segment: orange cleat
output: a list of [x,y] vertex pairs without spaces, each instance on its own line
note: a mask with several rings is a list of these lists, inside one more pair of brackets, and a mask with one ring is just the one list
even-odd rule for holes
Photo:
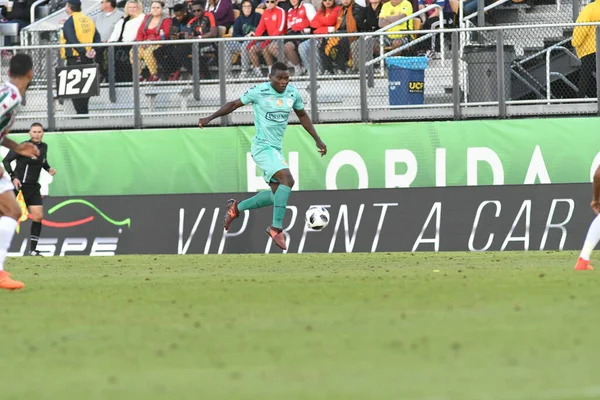
[[584,259],[580,257],[578,260],[574,269],[577,270],[593,270],[593,268],[590,264],[589,266],[589,260],[584,260]]
[[285,242],[285,237],[283,233],[283,230],[275,228],[271,226],[269,226],[266,231],[267,235],[270,236],[277,246],[284,250],[288,250]]
[[237,210],[237,206],[240,202],[233,199],[231,199],[227,201],[227,212],[225,216],[224,223],[224,227],[225,231],[228,231],[230,226],[231,222],[238,217],[239,217],[240,213],[238,209]]
[[21,289],[25,287],[24,283],[11,279],[9,273],[5,271],[0,271],[0,289],[17,290]]

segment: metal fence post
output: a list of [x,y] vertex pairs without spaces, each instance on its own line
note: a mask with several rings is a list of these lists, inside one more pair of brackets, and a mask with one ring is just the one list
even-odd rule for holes
[[496,36],[497,40],[496,47],[497,78],[497,92],[499,107],[499,118],[506,118],[506,101],[505,78],[504,46],[503,30],[498,30]]
[[[225,43],[219,40],[218,45],[219,80],[220,86],[220,103],[224,105],[227,101],[226,90],[226,84],[225,51]],[[228,126],[230,116],[228,115],[220,118],[220,126]]]
[[358,40],[359,40],[359,74],[360,96],[361,117],[361,121],[367,122],[369,118],[368,113],[367,90],[366,73],[366,41],[365,36],[360,36]]
[[477,0],[477,15],[478,27],[480,27],[480,28],[485,26],[485,16],[484,12],[485,4],[485,0]]
[[284,62],[285,58],[284,47],[284,42],[283,40],[279,40],[276,42],[278,46],[278,61]]
[[[108,72],[109,94],[109,98],[110,102],[115,103],[116,101],[116,88],[115,65],[115,47],[111,46],[107,48],[108,68]],[[104,51],[106,48],[100,48],[100,51]]]
[[453,31],[451,36],[452,58],[452,71],[453,87],[452,92],[453,98],[453,102],[454,120],[461,120],[461,95],[459,63],[459,34],[457,31]]
[[310,74],[310,82],[311,108],[311,118],[314,123],[318,122],[319,115],[318,110],[317,87],[317,60],[316,62],[317,52],[316,39],[312,38],[308,40],[310,40],[310,64],[309,68]]
[[[600,100],[600,41],[596,39],[596,52],[595,56],[596,60],[596,65],[595,69],[596,77],[596,98]],[[600,38],[600,25],[596,27],[596,38]],[[597,105],[598,109],[597,112],[600,116],[600,101],[597,101]],[[586,93],[578,93],[581,98],[585,97]],[[586,90],[586,87],[581,89]]]
[[45,52],[46,71],[47,91],[47,130],[52,131],[56,129],[55,115],[53,91],[54,87],[54,82],[52,56],[52,49],[47,48]]
[[576,22],[577,19],[579,14],[580,3],[579,1],[581,0],[572,0],[572,14],[573,22]]
[[195,100],[200,100],[200,82],[199,84],[200,76],[200,53],[199,44],[200,43],[196,42],[192,44],[192,75],[193,95]]
[[140,89],[139,58],[139,46],[135,44],[132,48],[132,81],[133,99],[134,121],[134,127],[138,129],[142,128],[142,122],[140,95]]

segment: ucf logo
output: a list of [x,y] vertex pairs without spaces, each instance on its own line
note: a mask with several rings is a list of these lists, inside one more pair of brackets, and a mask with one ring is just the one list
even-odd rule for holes
[[409,84],[409,92],[412,93],[423,93],[424,86],[424,82],[416,81],[410,81]]

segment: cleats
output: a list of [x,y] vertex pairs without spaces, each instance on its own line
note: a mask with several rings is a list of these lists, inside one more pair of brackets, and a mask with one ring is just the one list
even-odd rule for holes
[[0,271],[0,289],[14,290],[18,290],[24,288],[24,283],[11,279],[9,273],[5,271]]
[[270,236],[277,246],[284,250],[288,250],[285,242],[285,237],[283,233],[283,230],[275,228],[271,226],[267,228],[266,233],[269,237]]
[[225,231],[228,231],[231,223],[232,223],[232,221],[239,217],[240,213],[238,209],[237,208],[237,204],[238,206],[239,202],[233,199],[231,199],[227,201],[227,212],[224,219],[224,227]]
[[589,260],[584,260],[584,259],[580,257],[577,262],[574,268],[574,270],[593,270],[593,268],[590,264],[589,266]]

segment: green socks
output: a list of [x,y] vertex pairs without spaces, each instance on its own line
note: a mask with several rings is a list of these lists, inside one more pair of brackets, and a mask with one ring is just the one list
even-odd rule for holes
[[[250,210],[272,205],[273,205],[274,201],[274,195],[270,189],[258,193],[254,196],[238,203],[237,207],[240,213],[246,210]],[[286,201],[287,203],[287,196]]]
[[273,203],[274,205],[273,220],[272,226],[275,228],[282,229],[284,217],[289,196],[291,192],[291,188],[280,184],[274,195],[274,199]]

